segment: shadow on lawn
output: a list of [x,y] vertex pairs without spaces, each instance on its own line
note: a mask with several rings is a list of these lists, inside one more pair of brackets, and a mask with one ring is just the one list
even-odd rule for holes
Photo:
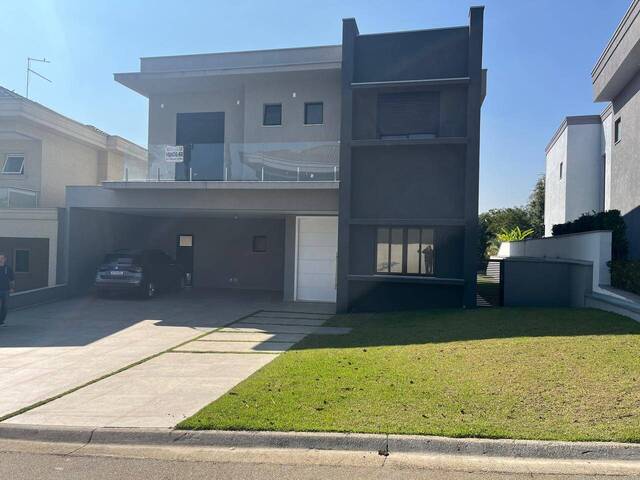
[[337,315],[324,325],[351,327],[351,333],[344,335],[312,335],[294,346],[293,350],[422,344],[491,339],[559,336],[564,337],[604,335],[640,335],[640,324],[630,319],[615,314],[593,309],[493,308],[472,310],[439,310],[412,312]]

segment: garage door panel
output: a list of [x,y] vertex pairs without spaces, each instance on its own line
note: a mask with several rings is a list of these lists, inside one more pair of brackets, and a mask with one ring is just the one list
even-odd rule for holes
[[299,269],[302,274],[312,274],[312,272],[316,274],[333,275],[335,272],[336,266],[336,262],[329,262],[321,260],[300,260],[299,265]]
[[310,260],[327,261],[335,261],[336,250],[335,247],[320,247],[311,245],[299,249],[299,259],[302,261]]
[[335,289],[331,288],[322,289],[317,287],[298,287],[298,300],[306,300],[324,302],[335,302],[336,298]]
[[297,271],[297,300],[334,302],[336,298],[336,266],[337,244],[337,217],[299,217],[297,237],[298,246]]
[[305,274],[300,276],[301,284],[307,287],[324,287],[331,288],[335,287],[335,279],[332,275],[320,274]]
[[329,247],[334,248],[336,239],[336,232],[300,232],[300,243],[307,246]]

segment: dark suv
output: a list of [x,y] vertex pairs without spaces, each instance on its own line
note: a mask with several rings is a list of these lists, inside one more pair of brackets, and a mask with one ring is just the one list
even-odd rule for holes
[[185,276],[183,268],[179,265],[168,255],[160,250],[118,250],[106,255],[96,274],[95,283],[97,293],[116,292],[133,292],[141,294],[144,298],[152,298],[159,291],[181,290],[185,284]]

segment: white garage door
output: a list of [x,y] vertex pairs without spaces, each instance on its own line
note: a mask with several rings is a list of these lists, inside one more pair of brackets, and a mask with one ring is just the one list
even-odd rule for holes
[[297,291],[296,300],[311,301],[336,302],[336,274],[337,234],[338,228],[337,217],[297,217]]

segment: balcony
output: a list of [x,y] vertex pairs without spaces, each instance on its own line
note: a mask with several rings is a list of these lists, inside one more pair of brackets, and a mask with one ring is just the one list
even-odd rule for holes
[[[339,142],[331,142],[257,143],[240,143],[196,144],[184,145],[182,153],[175,154],[175,146],[161,144],[149,146],[149,159],[148,170],[144,171],[126,168],[122,181],[104,183],[178,183],[227,182],[231,183],[246,182],[256,183],[297,182],[308,184],[316,183],[339,182]],[[179,188],[188,187],[184,185]]]

